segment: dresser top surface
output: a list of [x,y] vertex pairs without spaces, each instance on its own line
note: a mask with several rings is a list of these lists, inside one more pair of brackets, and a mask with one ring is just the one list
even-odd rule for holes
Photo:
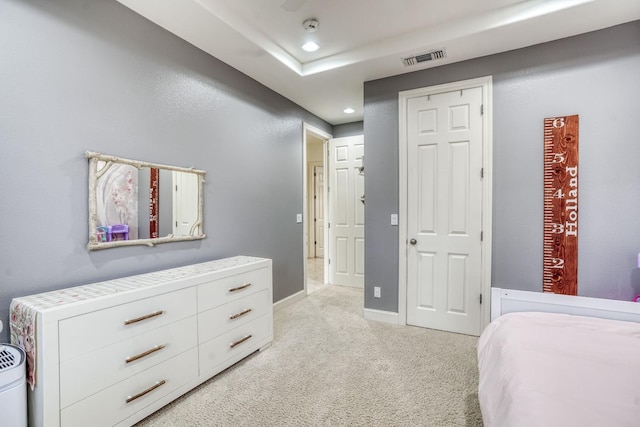
[[138,290],[154,286],[158,286],[188,278],[195,278],[209,273],[222,272],[244,266],[248,266],[270,260],[263,258],[244,256],[237,256],[227,258],[147,273],[99,282],[27,296],[14,298],[12,305],[17,304],[27,306],[36,311],[41,311],[60,306],[86,300],[95,299],[124,292]]

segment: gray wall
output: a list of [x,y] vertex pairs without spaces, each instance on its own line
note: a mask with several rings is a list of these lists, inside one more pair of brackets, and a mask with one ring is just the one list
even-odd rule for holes
[[[296,213],[302,212],[302,124],[303,120],[331,134],[332,127],[281,96],[153,24],[114,1],[52,0],[0,0],[0,95],[0,175],[3,185],[3,201],[0,206],[0,318],[7,325],[10,301],[14,297],[240,254],[268,257],[274,260],[274,300],[279,300],[303,289],[303,226],[296,223]],[[151,162],[206,169],[204,226],[208,237],[202,241],[166,244],[155,247],[130,247],[88,252],[85,247],[87,240],[87,191],[88,165],[83,153],[88,150]],[[7,327],[0,335],[0,341],[7,340]]]
[[[406,90],[489,75],[493,76],[493,249],[492,286],[504,288],[537,291],[542,289],[543,160],[543,119],[547,117],[580,114],[579,227],[579,295],[629,300],[640,292],[640,277],[635,258],[640,250],[640,142],[637,126],[640,116],[640,20],[625,25],[519,50],[365,83],[364,129],[366,152],[366,192],[365,307],[395,312],[398,308],[398,228],[389,225],[390,213],[398,213],[398,92]],[[373,285],[382,287],[382,299],[373,299]]]
[[363,131],[364,125],[362,121],[353,122],[334,126],[333,135],[334,138],[354,136],[363,135]]

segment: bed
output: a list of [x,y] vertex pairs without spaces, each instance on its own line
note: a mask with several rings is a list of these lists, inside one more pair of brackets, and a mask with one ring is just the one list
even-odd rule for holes
[[507,290],[493,288],[492,293],[492,322],[483,332],[478,342],[479,398],[485,427],[552,426],[640,426],[640,322],[640,303]]

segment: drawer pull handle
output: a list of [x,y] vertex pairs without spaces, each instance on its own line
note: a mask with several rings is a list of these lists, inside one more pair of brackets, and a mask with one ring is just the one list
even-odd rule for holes
[[125,359],[125,363],[129,363],[145,357],[162,349],[165,348],[165,345],[157,345],[152,348],[148,350],[137,355],[128,357]]
[[242,312],[232,315],[228,316],[230,320],[234,320],[239,318],[251,312],[253,310],[249,308],[250,309],[243,310]]
[[153,391],[166,383],[165,379],[157,382],[152,386],[143,391],[132,396],[127,397],[126,402],[127,403],[129,403]]
[[248,340],[253,337],[251,336],[253,335],[248,335],[243,338],[235,342],[230,344],[230,348],[232,348],[232,349],[238,345],[239,345]]
[[124,323],[125,326],[128,325],[152,318],[160,315],[163,314],[163,310],[159,310],[152,313],[136,318],[128,320],[127,319]]
[[230,287],[229,292],[235,292],[249,287],[253,284],[249,283],[248,283],[241,285],[237,287],[231,288]]

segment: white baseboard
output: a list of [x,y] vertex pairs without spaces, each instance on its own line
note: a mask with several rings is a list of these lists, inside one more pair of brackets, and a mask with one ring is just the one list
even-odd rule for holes
[[273,308],[274,312],[278,311],[305,298],[306,296],[306,292],[304,289],[300,291],[285,298],[274,303]]
[[377,321],[394,324],[399,324],[399,315],[398,313],[379,310],[364,308],[364,319],[369,320]]

